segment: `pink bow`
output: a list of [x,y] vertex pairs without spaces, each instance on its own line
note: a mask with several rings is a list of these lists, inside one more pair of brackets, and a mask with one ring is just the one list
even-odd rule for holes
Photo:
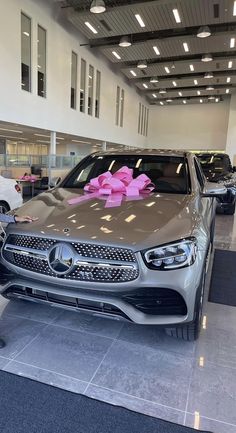
[[32,175],[24,175],[19,178],[22,180],[23,180],[31,182],[35,182],[37,180],[36,176]]
[[77,197],[69,200],[68,203],[71,204],[76,204],[85,200],[103,195],[107,195],[108,197],[105,207],[115,207],[121,204],[123,195],[136,198],[140,196],[140,194],[146,193],[150,193],[154,188],[153,184],[152,184],[150,179],[144,174],[139,175],[137,178],[133,179],[133,169],[129,169],[129,168],[125,166],[116,171],[112,176],[112,173],[108,171],[91,180],[84,188],[85,191],[92,194]]

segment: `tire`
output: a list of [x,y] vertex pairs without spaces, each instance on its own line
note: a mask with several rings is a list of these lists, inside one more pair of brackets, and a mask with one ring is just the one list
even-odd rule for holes
[[5,202],[4,201],[0,201],[0,213],[4,213],[4,214],[8,212],[10,209],[9,205]]
[[229,215],[234,215],[235,211],[236,202],[235,204],[235,202],[233,203],[228,205],[227,208],[224,209],[224,214]]
[[205,279],[206,273],[204,268],[203,274],[201,280],[197,293],[195,303],[195,310],[194,319],[192,322],[172,328],[165,328],[166,334],[172,337],[186,341],[194,341],[198,339],[200,332],[201,326],[202,310],[204,293],[205,283]]

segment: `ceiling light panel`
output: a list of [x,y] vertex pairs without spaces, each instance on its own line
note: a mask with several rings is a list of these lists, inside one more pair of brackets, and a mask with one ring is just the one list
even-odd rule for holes
[[141,28],[142,26],[142,28],[145,27],[145,24],[140,14],[135,14],[135,17],[138,22]]
[[229,83],[230,83],[231,79],[231,77],[227,77],[227,78],[226,82]]
[[86,20],[85,24],[91,31],[92,33],[97,34],[98,33],[96,29],[87,21]]
[[235,46],[235,39],[233,36],[230,40],[230,48],[234,48]]
[[194,67],[191,63],[189,66],[189,67],[191,71],[194,71]]
[[172,10],[174,17],[174,18],[176,22],[177,23],[181,23],[181,20],[180,15],[178,9],[174,9]]
[[169,67],[165,67],[164,70],[165,68],[166,73],[168,73],[169,75],[170,71]]
[[174,81],[172,81],[173,86],[176,87],[177,87],[177,83]]
[[156,55],[160,55],[160,52],[157,46],[153,46],[153,50],[155,51]]
[[138,75],[132,70],[130,70],[130,73],[135,77]]
[[234,1],[233,10],[233,16],[236,16],[236,0]]
[[231,62],[230,60],[228,63],[228,68],[231,69],[233,64],[232,60]]
[[120,55],[115,51],[112,51],[112,53],[119,61],[121,59]]
[[198,85],[198,82],[195,78],[194,83],[196,85]]
[[183,42],[183,47],[185,52],[189,52],[189,47],[187,42]]

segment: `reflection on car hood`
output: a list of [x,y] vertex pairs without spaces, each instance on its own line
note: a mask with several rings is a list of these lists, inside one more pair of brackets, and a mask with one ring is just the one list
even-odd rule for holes
[[122,203],[119,207],[105,208],[106,197],[92,198],[75,205],[68,205],[68,199],[75,197],[79,194],[83,194],[82,190],[55,188],[56,189],[41,194],[24,205],[17,214],[21,215],[28,214],[39,217],[39,221],[29,224],[20,224],[16,226],[10,225],[10,230],[28,234],[68,240],[73,240],[113,245],[128,246],[134,250],[143,249],[147,247],[169,242],[191,235],[197,218],[196,205],[194,195],[164,194],[152,193],[136,199],[130,199],[123,197]]

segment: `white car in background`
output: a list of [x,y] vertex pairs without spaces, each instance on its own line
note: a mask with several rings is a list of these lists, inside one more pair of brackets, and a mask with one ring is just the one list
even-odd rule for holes
[[1,176],[0,177],[0,211],[1,213],[5,213],[11,210],[15,209],[19,207],[23,204],[21,189],[17,182],[13,179],[5,178]]

